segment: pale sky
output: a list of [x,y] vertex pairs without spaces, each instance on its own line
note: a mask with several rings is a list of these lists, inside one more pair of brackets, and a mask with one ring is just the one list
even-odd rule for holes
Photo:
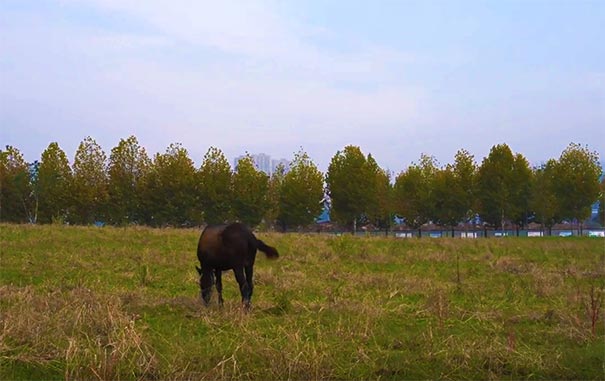
[[163,152],[170,143],[181,142],[198,166],[210,146],[221,148],[230,161],[246,151],[291,159],[301,146],[324,172],[336,152],[351,144],[374,156],[380,165],[398,174],[423,153],[435,156],[441,164],[451,163],[457,150],[465,147],[480,162],[494,144],[505,143],[534,164],[557,157],[570,142],[586,144],[605,158],[605,1],[329,1],[246,1],[0,0],[0,146],[12,145],[20,149],[28,161],[37,160],[49,143],[56,140],[72,161],[77,145],[90,134],[108,154],[120,139],[134,134],[149,153]]

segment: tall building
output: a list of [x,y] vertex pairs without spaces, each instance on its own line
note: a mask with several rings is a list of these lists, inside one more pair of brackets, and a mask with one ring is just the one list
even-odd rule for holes
[[273,159],[271,162],[271,173],[274,173],[278,166],[281,165],[284,167],[286,173],[289,171],[290,167],[290,161],[289,161],[285,159]]
[[[268,175],[271,176],[279,164],[283,165],[287,173],[289,169],[290,162],[285,159],[271,159],[270,155],[263,153],[257,154],[250,154],[253,160],[257,169],[264,172]],[[234,163],[234,168],[237,168],[237,164],[239,160],[246,157],[244,154],[235,158]]]
[[257,169],[266,173],[269,177],[272,173],[271,161],[271,157],[269,155],[262,153],[258,154],[252,156],[256,165]]

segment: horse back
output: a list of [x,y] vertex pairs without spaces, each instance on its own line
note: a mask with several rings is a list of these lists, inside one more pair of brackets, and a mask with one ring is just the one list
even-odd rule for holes
[[218,256],[220,251],[222,248],[222,238],[221,233],[223,232],[227,225],[208,225],[203,231],[201,235],[198,243],[197,254],[199,261],[203,264],[208,258]]

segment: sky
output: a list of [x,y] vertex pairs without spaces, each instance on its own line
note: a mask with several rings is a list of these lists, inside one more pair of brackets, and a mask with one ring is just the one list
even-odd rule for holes
[[371,153],[380,166],[397,174],[425,154],[434,156],[440,164],[452,163],[458,149],[467,149],[479,163],[494,145],[504,143],[535,165],[560,155],[570,142],[581,143],[605,157],[605,0],[586,1],[446,1],[362,1],[348,0],[262,1],[2,0],[0,4],[0,146],[16,146],[28,161],[38,160],[50,142],[56,141],[72,160],[79,143],[87,136],[92,136],[108,155],[121,139],[134,135],[150,155],[164,152],[171,143],[182,143],[198,167],[210,146],[219,147],[230,161],[244,153],[266,153],[275,158],[291,159],[302,148],[324,172],[334,154],[348,145],[359,146],[366,155]]

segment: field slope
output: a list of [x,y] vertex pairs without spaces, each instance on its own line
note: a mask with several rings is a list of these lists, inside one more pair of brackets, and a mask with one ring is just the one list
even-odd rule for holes
[[605,242],[601,239],[576,238],[504,239],[408,239],[362,238],[347,236],[258,234],[265,242],[277,247],[281,255],[277,261],[268,261],[259,253],[255,270],[256,284],[251,313],[242,312],[237,285],[231,272],[223,276],[225,306],[203,308],[199,301],[195,251],[199,230],[0,225],[0,379],[270,379],[603,379],[605,354],[603,303]]

